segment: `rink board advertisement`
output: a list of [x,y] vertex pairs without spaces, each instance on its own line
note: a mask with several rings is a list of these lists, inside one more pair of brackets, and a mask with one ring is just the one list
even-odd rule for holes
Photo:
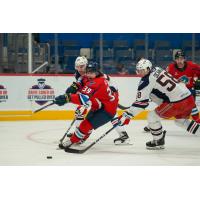
[[[65,93],[66,88],[70,86],[75,79],[72,75],[64,75],[60,76],[56,75],[10,75],[6,76],[0,75],[0,121],[5,120],[16,120],[49,119],[72,119],[74,116],[74,111],[77,106],[70,103],[60,107],[56,105],[52,105],[46,109],[35,114],[33,112],[38,109],[52,102],[56,96],[60,95]],[[112,81],[118,87],[119,91],[120,98],[119,103],[125,106],[130,106],[135,100],[138,83],[140,79],[139,77],[123,77],[111,77]],[[146,110],[144,112],[138,115],[135,119],[142,119],[146,118]],[[149,108],[150,109],[156,105],[150,105]],[[122,112],[119,109],[118,114]]]

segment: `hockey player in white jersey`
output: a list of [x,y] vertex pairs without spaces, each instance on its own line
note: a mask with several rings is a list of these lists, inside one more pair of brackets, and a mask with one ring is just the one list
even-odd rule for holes
[[188,119],[190,115],[191,111],[195,106],[194,98],[184,84],[179,82],[163,69],[156,67],[152,67],[152,63],[146,59],[141,59],[136,66],[136,70],[138,74],[142,77],[138,87],[137,95],[136,100],[128,110],[124,111],[124,113],[119,117],[119,121],[121,126],[129,124],[131,118],[138,114],[142,111],[148,106],[149,102],[150,95],[154,94],[157,96],[162,97],[163,101],[160,105],[157,106],[154,110],[149,112],[148,117],[148,125],[153,136],[153,140],[146,143],[147,149],[160,149],[164,148],[165,140],[165,135],[166,131],[163,131],[160,118],[167,119],[173,117],[175,118],[175,123],[189,132],[193,134],[200,133],[199,124],[192,120],[192,121]]

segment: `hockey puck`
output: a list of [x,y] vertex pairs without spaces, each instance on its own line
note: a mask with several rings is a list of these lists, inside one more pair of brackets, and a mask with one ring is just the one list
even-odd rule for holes
[[47,156],[47,159],[52,159],[52,156]]

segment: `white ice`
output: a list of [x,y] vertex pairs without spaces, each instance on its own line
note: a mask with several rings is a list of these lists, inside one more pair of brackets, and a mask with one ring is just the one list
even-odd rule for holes
[[[0,166],[25,166],[29,165],[33,166],[37,165],[41,166],[45,165],[54,166],[59,166],[63,165],[67,166],[72,165],[78,166],[82,165],[91,166],[128,166],[145,165],[152,166],[159,165],[166,166],[170,165],[175,166],[185,165],[190,166],[200,165],[200,136],[195,135],[191,135],[175,125],[172,120],[166,121],[162,121],[164,129],[167,130],[165,150],[148,150],[144,147],[146,142],[152,139],[152,136],[148,133],[143,133],[143,128],[146,124],[146,121],[140,120],[134,120],[126,128],[133,144],[134,145],[122,146],[117,146],[113,144],[113,139],[119,136],[114,130],[93,147],[83,154],[73,154],[67,153],[62,150],[57,150],[57,144],[60,138],[63,136],[71,121],[29,121],[7,122],[0,122]],[[111,128],[111,124],[107,124],[94,132],[83,146],[84,147],[102,135],[106,131]],[[52,159],[47,159],[46,156],[52,156]]]

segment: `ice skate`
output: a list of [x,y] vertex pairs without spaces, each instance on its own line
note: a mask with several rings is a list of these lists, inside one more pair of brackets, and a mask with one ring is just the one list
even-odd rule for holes
[[130,139],[127,133],[128,132],[121,132],[121,136],[120,137],[115,139],[114,142],[115,145],[127,145],[131,144],[130,141]]
[[152,150],[164,149],[165,147],[164,148],[165,142],[165,136],[166,132],[164,129],[163,134],[163,135],[161,139],[155,140],[150,141],[146,143],[146,148]]
[[71,140],[69,139],[71,138],[67,138],[67,140],[63,142],[58,145],[60,149],[64,149],[71,146],[72,144]]

